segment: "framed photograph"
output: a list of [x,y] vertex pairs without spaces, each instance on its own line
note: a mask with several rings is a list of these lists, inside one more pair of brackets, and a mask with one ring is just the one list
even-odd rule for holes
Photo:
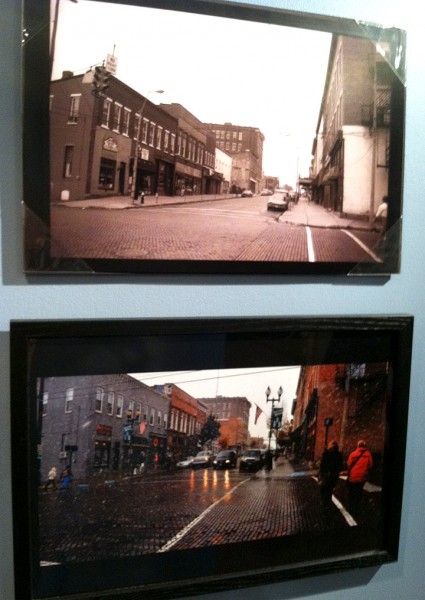
[[408,410],[413,317],[406,316],[369,317],[253,318],[11,322],[11,406],[15,575],[16,597],[22,600],[120,598],[124,600],[172,598],[257,585],[396,561],[398,556]]
[[406,35],[403,30],[351,20],[220,0],[194,0],[179,3],[172,0],[24,0],[23,60],[24,64],[24,138],[23,149],[25,245],[25,273],[150,274],[225,274],[390,275],[400,271],[405,102],[405,63]]

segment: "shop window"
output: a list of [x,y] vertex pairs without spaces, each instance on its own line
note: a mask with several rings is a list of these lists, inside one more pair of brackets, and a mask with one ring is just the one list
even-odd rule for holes
[[99,468],[109,468],[110,452],[110,442],[103,441],[99,440],[96,440],[95,444],[94,463],[94,467]]
[[99,175],[99,187],[107,189],[113,189],[115,184],[116,162],[109,159],[101,158],[100,168]]

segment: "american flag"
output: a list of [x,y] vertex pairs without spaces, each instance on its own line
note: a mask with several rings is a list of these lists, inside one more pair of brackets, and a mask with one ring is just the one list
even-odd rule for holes
[[256,404],[256,408],[255,419],[254,424],[256,424],[258,419],[262,413],[263,412],[261,408]]

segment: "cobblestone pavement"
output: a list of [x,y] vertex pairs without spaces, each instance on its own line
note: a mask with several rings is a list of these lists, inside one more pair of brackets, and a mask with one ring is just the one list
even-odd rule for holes
[[[135,556],[160,552],[271,538],[309,532],[342,531],[350,526],[336,507],[325,513],[321,506],[318,485],[311,473],[299,472],[293,473],[288,461],[277,464],[270,475],[263,471],[251,476],[234,471],[188,471],[154,477],[139,477],[116,481],[105,481],[96,485],[74,482],[72,492],[40,492],[40,536],[41,560],[46,563],[56,563]],[[378,494],[370,495],[375,497],[363,515],[363,519],[375,519],[379,507]],[[344,486],[341,481],[339,496],[344,500]]]

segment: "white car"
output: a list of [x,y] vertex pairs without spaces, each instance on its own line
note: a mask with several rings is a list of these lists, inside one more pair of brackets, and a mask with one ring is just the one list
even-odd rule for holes
[[193,456],[189,456],[178,462],[177,461],[176,466],[178,468],[189,468],[191,465],[194,458]]
[[200,451],[194,458],[191,464],[191,468],[193,469],[200,468],[206,468],[210,466],[211,466],[213,457],[211,451]]

